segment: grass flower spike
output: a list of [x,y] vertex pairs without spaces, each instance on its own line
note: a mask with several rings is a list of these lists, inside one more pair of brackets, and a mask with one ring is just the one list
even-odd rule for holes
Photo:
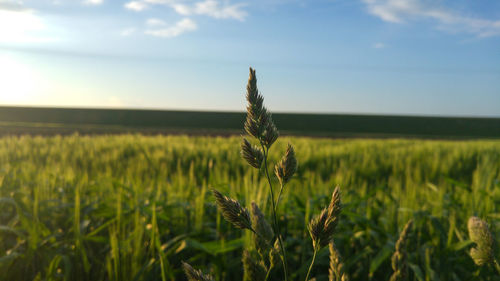
[[475,263],[480,266],[487,264],[494,263],[494,250],[493,246],[494,242],[493,237],[485,221],[484,221],[477,217],[473,216],[468,219],[468,230],[470,238],[477,246],[471,249],[470,254]]
[[188,281],[214,281],[214,279],[209,275],[204,275],[201,270],[197,270],[195,269],[187,263],[183,262],[182,261],[182,265],[187,278],[188,278]]
[[344,264],[343,264],[341,256],[333,241],[329,243],[330,260],[329,269],[329,281],[349,281],[349,279],[346,273],[345,272]]
[[332,240],[335,229],[338,223],[339,217],[341,210],[340,191],[339,187],[336,187],[332,195],[331,201],[328,208],[323,209],[319,215],[312,219],[309,225],[309,230],[313,243],[313,247],[320,249],[326,246]]
[[312,268],[315,261],[316,256],[319,250],[327,245],[332,241],[335,230],[339,220],[339,216],[341,211],[341,205],[340,190],[337,185],[332,195],[331,201],[328,207],[322,210],[320,214],[311,220],[309,224],[309,232],[312,239],[313,245],[313,257],[306,276],[305,280],[309,280],[309,276]]
[[245,138],[244,137],[241,146],[241,153],[242,157],[246,160],[248,164],[255,168],[259,169],[261,167],[263,160],[264,156],[262,151],[259,147],[255,146],[252,146],[249,141]]
[[255,230],[254,240],[254,244],[256,249],[261,256],[267,256],[271,249],[271,245],[274,235],[271,225],[267,222],[263,214],[255,202],[252,202],[251,215],[253,229]]
[[257,81],[254,69],[250,68],[250,72],[247,87],[247,93],[246,98],[248,103],[247,108],[247,118],[244,126],[247,133],[259,140],[260,143],[268,148],[276,141],[279,135],[278,131],[272,120],[271,115],[263,105],[263,98],[259,93],[257,87]]
[[408,273],[407,256],[406,247],[408,240],[408,236],[412,226],[413,222],[411,219],[405,226],[400,234],[399,238],[396,243],[395,252],[392,257],[392,263],[393,273],[389,281],[403,281],[408,279]]
[[281,185],[283,185],[290,181],[290,180],[297,170],[297,166],[298,166],[293,147],[292,147],[289,143],[286,151],[285,154],[280,161],[276,164],[275,169],[275,174],[279,180]]
[[250,216],[247,209],[241,206],[239,202],[223,195],[218,191],[214,189],[213,193],[216,199],[216,202],[223,216],[227,221],[231,223],[236,227],[242,229],[248,229],[253,230],[251,224]]

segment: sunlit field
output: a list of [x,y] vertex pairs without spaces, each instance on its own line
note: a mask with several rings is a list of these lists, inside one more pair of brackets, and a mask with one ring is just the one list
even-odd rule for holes
[[[249,207],[254,200],[268,217],[271,211],[268,187],[262,172],[248,166],[240,155],[240,138],[169,136],[150,137],[135,135],[89,137],[74,135],[66,137],[3,137],[0,141],[0,280],[72,280],[186,280],[180,262],[185,261],[220,280],[241,280],[243,273],[241,257],[243,247],[252,247],[251,232],[236,229],[223,219],[215,204],[211,189],[215,188]],[[351,280],[388,280],[392,273],[391,258],[400,231],[409,219],[415,220],[408,242],[409,280],[499,280],[493,266],[475,266],[469,254],[472,245],[467,232],[467,219],[473,215],[486,219],[495,237],[500,228],[500,141],[343,140],[300,138],[280,138],[270,153],[271,162],[277,162],[288,142],[294,143],[299,170],[287,186],[280,207],[279,218],[287,248],[289,267],[294,269],[290,280],[303,280],[312,257],[311,241],[306,225],[327,204],[335,186],[341,186],[343,208],[334,239]],[[328,248],[320,251],[311,275],[318,280],[328,280]],[[281,272],[277,270],[271,280],[278,280]]]

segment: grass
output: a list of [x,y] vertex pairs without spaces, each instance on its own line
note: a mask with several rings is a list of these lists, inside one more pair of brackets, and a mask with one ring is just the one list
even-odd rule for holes
[[[185,261],[220,280],[240,280],[242,275],[241,255],[243,248],[253,245],[250,233],[232,228],[222,217],[215,205],[210,189],[214,187],[248,207],[254,200],[269,218],[271,213],[267,181],[241,159],[238,149],[241,139],[237,137],[144,136],[134,135],[90,137],[74,135],[63,137],[3,137],[0,141],[0,280],[185,280],[180,261]],[[407,257],[410,280],[498,280],[492,267],[478,267],[468,254],[473,242],[468,240],[467,219],[473,215],[486,219],[495,238],[500,227],[500,141],[432,141],[395,139],[387,140],[342,140],[299,138],[282,138],[270,152],[269,158],[274,163],[278,161],[288,142],[293,143],[300,164],[294,179],[289,182],[281,200],[279,223],[284,227],[289,267],[298,272],[289,279],[304,279],[313,253],[305,224],[327,204],[335,185],[342,186],[343,209],[335,237],[336,247],[343,258],[344,268],[352,280],[389,280],[392,273],[391,258],[401,230],[409,219],[413,219],[413,227],[408,239]],[[311,274],[318,280],[328,280],[328,247],[318,252]]]

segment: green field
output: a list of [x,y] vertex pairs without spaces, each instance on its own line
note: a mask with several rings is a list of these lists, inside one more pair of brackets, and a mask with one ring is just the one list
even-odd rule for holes
[[[263,177],[242,160],[239,151],[240,138],[169,136],[72,136],[62,137],[5,137],[0,140],[0,280],[18,281],[31,280],[186,280],[179,265],[183,261],[212,274],[219,280],[242,280],[241,252],[243,247],[252,245],[250,232],[234,228],[222,218],[214,203],[210,189],[215,188],[248,206],[254,200],[269,217],[268,187]],[[467,218],[476,215],[486,220],[497,239],[500,229],[500,141],[373,140],[342,140],[299,138],[281,138],[271,151],[271,162],[278,160],[288,141],[294,144],[299,164],[298,173],[286,188],[280,210],[280,224],[284,226],[289,263],[296,273],[291,280],[303,280],[312,256],[311,240],[305,226],[327,203],[335,185],[341,186],[344,207],[334,239],[343,257],[351,280],[388,280],[392,272],[390,259],[401,228],[411,218],[415,221],[408,244],[410,280],[500,280],[493,267],[477,267],[468,253],[471,246],[467,232]],[[319,253],[312,275],[319,281],[328,279],[328,248]],[[279,280],[277,270],[273,280]]]
[[[151,135],[160,134],[220,135],[238,135],[243,133],[242,126],[246,118],[244,112],[213,112],[145,110],[107,109],[38,108],[34,107],[0,107],[0,135],[24,134],[39,135],[54,135],[59,134],[70,135],[76,132],[82,134],[109,134],[138,133]],[[324,137],[361,137],[382,138],[407,137],[443,139],[500,138],[500,118],[432,117],[375,115],[331,114],[307,114],[275,113],[272,118],[283,135],[292,135]]]

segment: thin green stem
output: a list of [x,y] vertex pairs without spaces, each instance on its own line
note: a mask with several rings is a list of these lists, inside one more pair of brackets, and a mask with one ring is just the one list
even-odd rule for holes
[[267,271],[266,276],[264,281],[267,281],[270,275],[270,273],[272,269],[272,268],[270,265]]
[[305,281],[308,281],[309,280],[309,276],[311,271],[316,258],[317,253],[318,251],[316,246],[314,249],[314,252],[312,260],[307,273]]
[[[284,189],[284,184],[282,183],[280,183],[280,190],[277,197],[276,208],[278,208],[279,204],[283,189]],[[277,212],[277,210],[274,211]]]
[[272,184],[268,169],[267,161],[269,149],[266,149],[262,143],[261,141],[261,146],[263,150],[264,154],[264,166],[265,172],[270,188],[271,197],[272,205],[273,217],[274,227],[282,253],[282,258],[284,273],[284,277],[285,281],[289,280],[288,279],[288,271],[287,264],[286,253],[282,239],[276,213],[276,206]]

